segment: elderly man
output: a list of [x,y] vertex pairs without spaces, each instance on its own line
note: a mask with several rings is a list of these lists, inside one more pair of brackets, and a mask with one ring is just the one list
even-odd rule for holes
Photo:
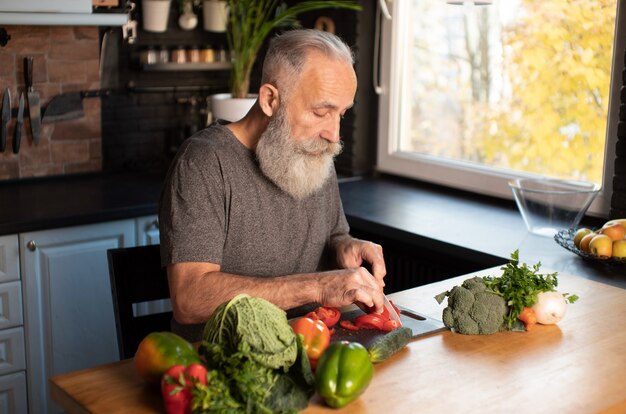
[[[241,293],[264,298],[285,310],[300,309],[305,305],[317,304],[339,307],[354,303],[382,310],[385,267],[381,247],[373,243],[352,238],[341,205],[333,159],[340,151],[340,120],[353,104],[357,83],[350,49],[335,35],[315,30],[292,30],[272,39],[265,60],[258,100],[242,120],[225,125],[216,123],[185,141],[172,164],[163,188],[160,204],[160,220],[162,264],[167,267],[174,317],[173,330],[191,341],[199,339],[203,325],[219,304]],[[370,263],[371,274],[363,265]]]

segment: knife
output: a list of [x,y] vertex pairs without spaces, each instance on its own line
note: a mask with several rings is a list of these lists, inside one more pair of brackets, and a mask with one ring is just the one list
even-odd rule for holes
[[72,120],[84,116],[83,105],[82,101],[84,98],[101,97],[110,95],[113,90],[105,89],[101,89],[99,90],[94,90],[71,92],[63,93],[52,98],[46,107],[43,116],[42,123],[46,124],[54,122]]
[[7,125],[11,118],[11,96],[10,89],[6,87],[4,94],[3,100],[1,120],[0,139],[0,152],[4,152],[6,147],[7,137]]
[[30,123],[34,144],[36,145],[40,142],[41,126],[41,119],[40,100],[39,93],[33,90],[32,74],[33,74],[33,57],[26,57],[24,60],[24,72],[27,91]]
[[396,311],[392,304],[390,302],[386,295],[383,294],[384,307],[389,313],[389,318],[395,321],[400,325],[398,326],[402,326],[402,323],[399,315]]
[[20,95],[18,108],[17,119],[14,130],[13,145],[13,154],[17,154],[19,151],[21,140],[21,132],[23,123],[24,101],[24,95],[22,92]]

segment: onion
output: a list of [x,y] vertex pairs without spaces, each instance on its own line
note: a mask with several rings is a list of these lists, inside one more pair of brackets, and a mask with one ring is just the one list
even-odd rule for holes
[[553,291],[548,292],[542,292],[537,295],[538,300],[536,304],[531,307],[535,313],[538,323],[546,325],[558,323],[563,317],[567,308],[567,302],[565,298],[561,293]]

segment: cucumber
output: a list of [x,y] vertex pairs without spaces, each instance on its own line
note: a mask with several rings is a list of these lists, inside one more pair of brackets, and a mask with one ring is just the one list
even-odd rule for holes
[[378,363],[384,361],[403,348],[408,344],[412,337],[412,330],[407,327],[399,327],[382,336],[370,345],[368,349],[369,356],[372,363]]

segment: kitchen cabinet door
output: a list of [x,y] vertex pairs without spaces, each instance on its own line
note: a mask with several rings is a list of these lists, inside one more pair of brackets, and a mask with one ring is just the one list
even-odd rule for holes
[[28,395],[31,413],[54,413],[60,411],[49,398],[47,380],[52,376],[118,360],[118,348],[106,250],[113,248],[135,246],[135,221],[130,219],[111,222],[26,233],[20,234],[21,259],[27,344],[27,361]]
[[138,246],[160,244],[160,237],[158,219],[158,215],[151,215],[149,216],[140,217],[136,219],[136,224],[137,234],[136,238]]
[[0,283],[18,280],[20,279],[19,272],[19,260],[18,235],[6,235],[4,236],[0,236]]
[[0,376],[0,413],[15,414],[20,414],[27,413],[26,381],[24,371],[7,375]]

